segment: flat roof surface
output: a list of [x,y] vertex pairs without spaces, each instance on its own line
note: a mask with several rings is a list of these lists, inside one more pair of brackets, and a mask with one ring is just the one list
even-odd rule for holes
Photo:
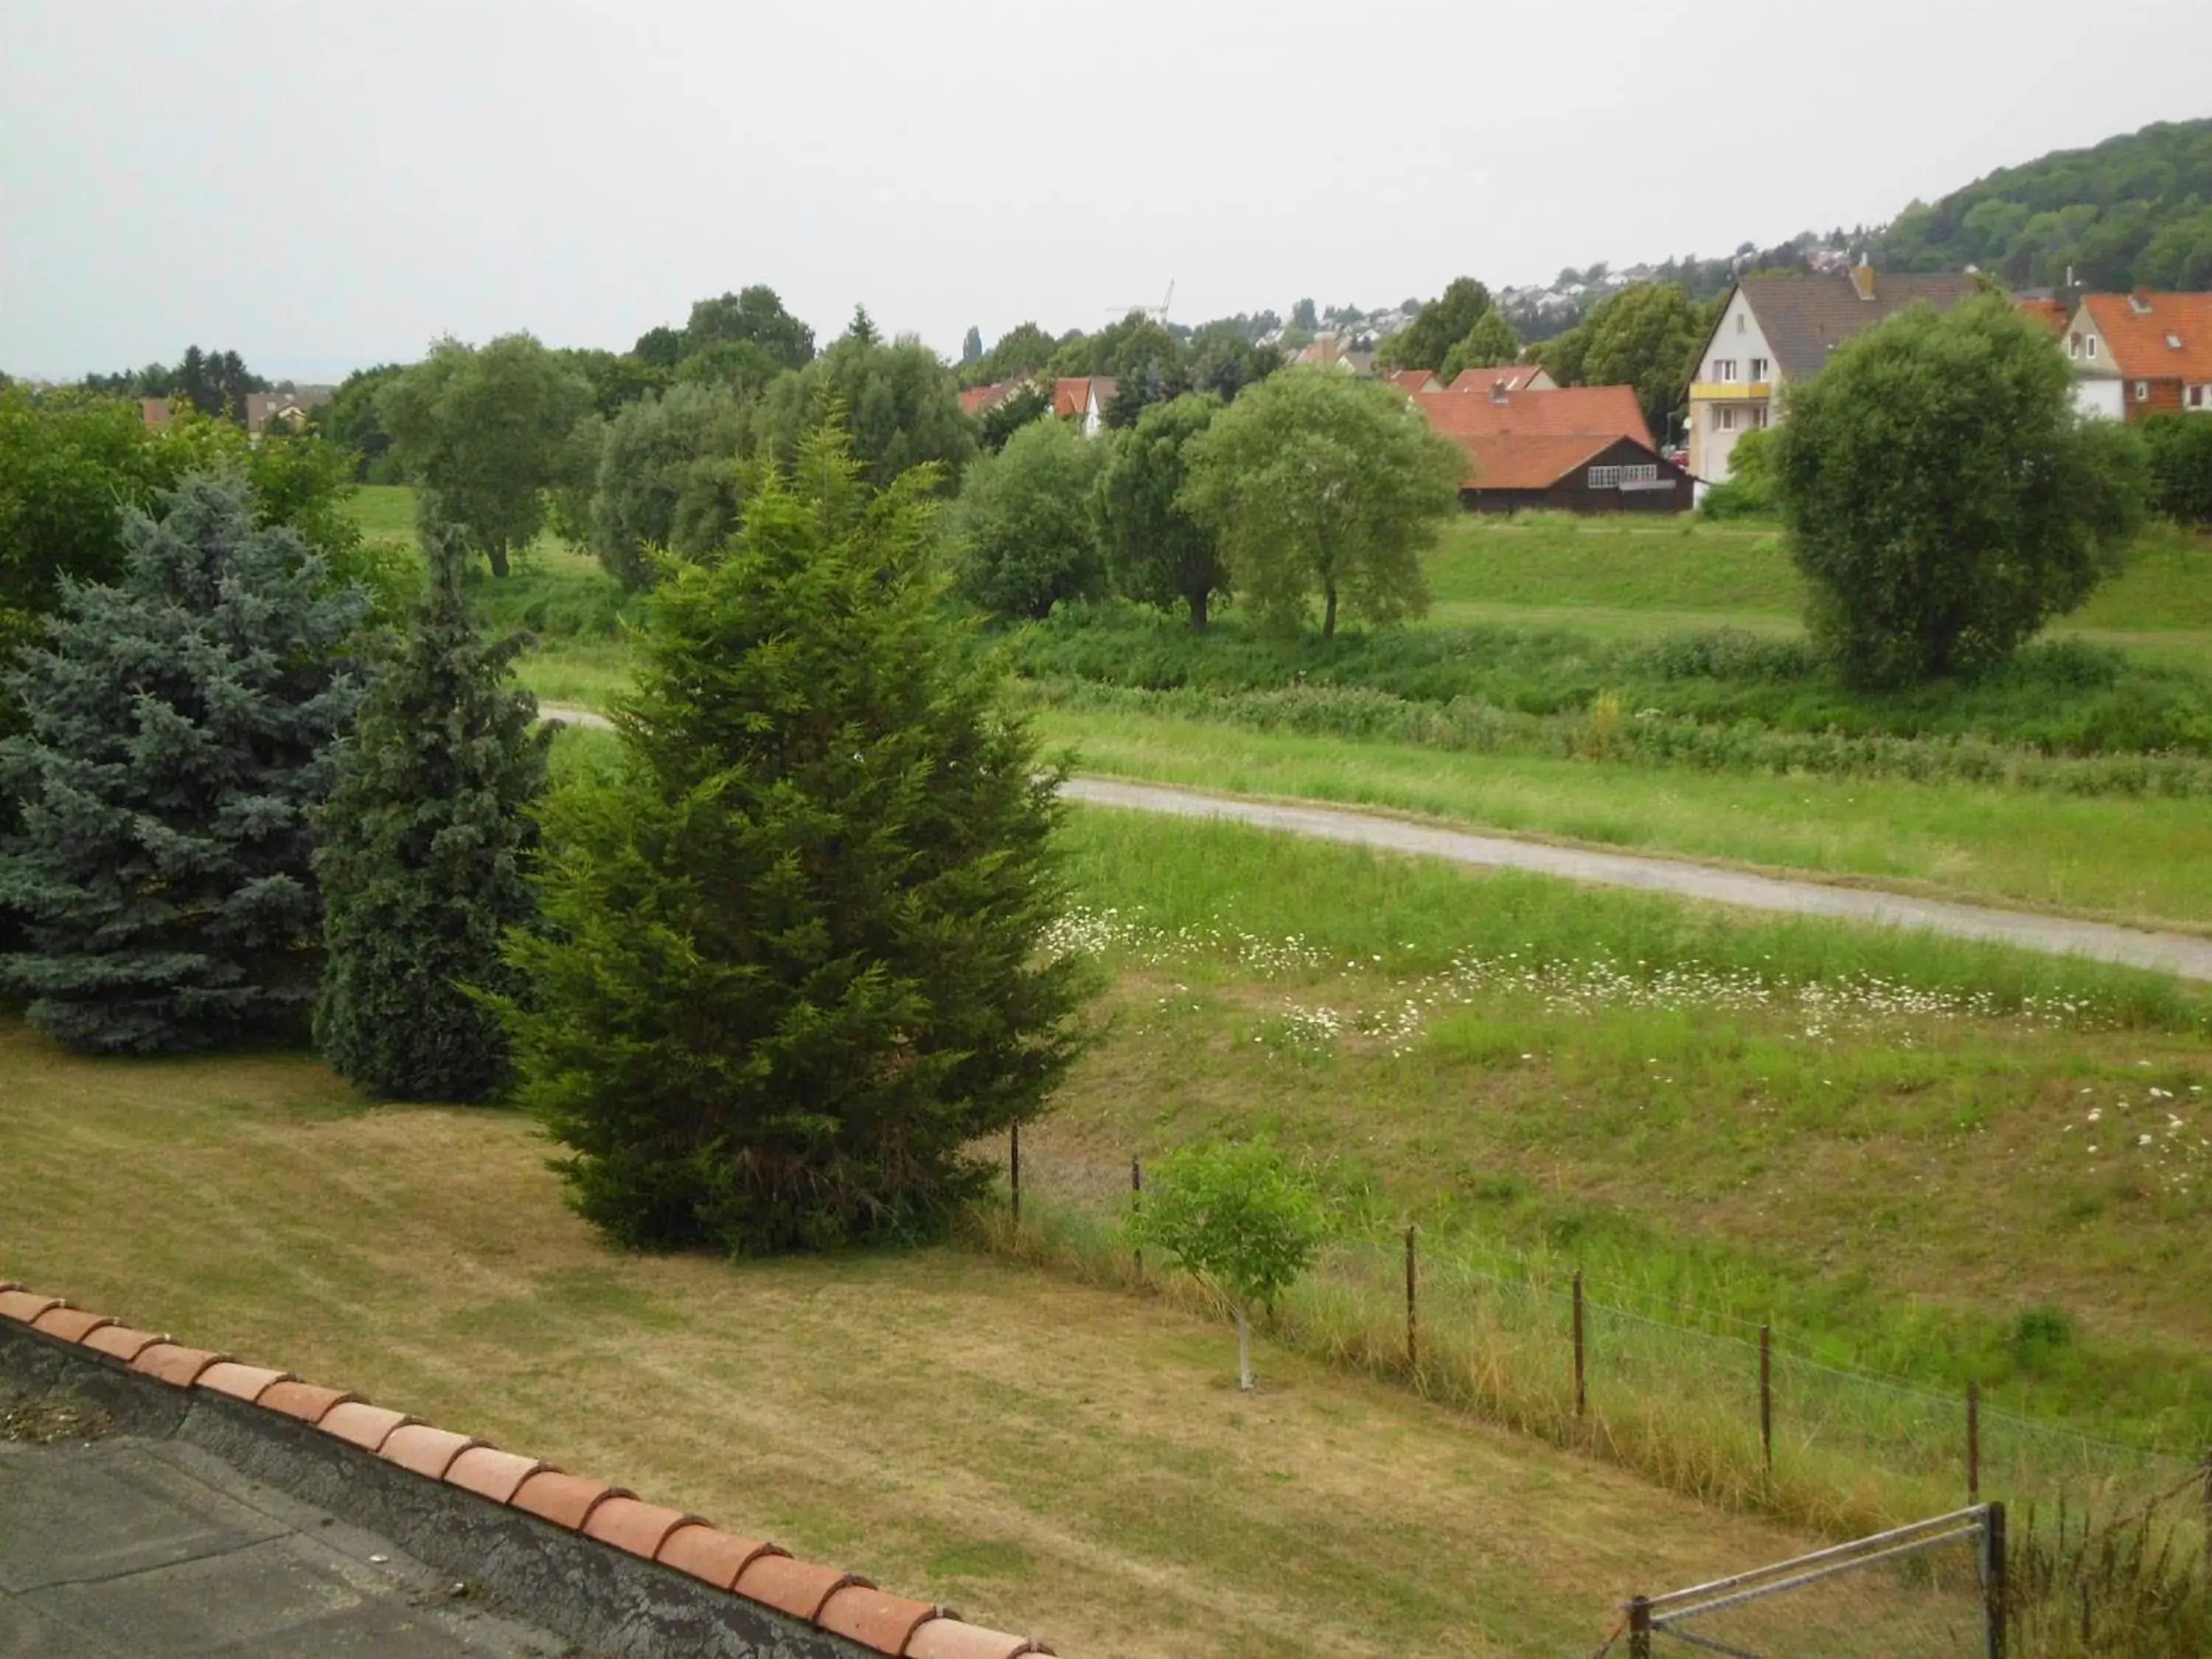
[[391,1659],[552,1659],[580,1651],[368,1532],[245,1475],[192,1444],[120,1434],[88,1439],[99,1420],[64,1416],[30,1425],[28,1439],[0,1435],[0,1656],[37,1655],[41,1659],[143,1659],[144,1656],[387,1656]]

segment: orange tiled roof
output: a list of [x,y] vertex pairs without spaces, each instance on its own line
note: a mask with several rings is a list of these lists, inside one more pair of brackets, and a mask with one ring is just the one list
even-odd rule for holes
[[2212,293],[2139,293],[2135,295],[2092,294],[2081,301],[2106,343],[2113,364],[2125,379],[2181,379],[2188,382],[2212,383]]
[[2014,307],[2023,315],[2040,323],[2055,337],[2065,333],[2069,318],[2068,311],[2063,303],[2054,299],[2031,298],[2016,300]]
[[0,1279],[0,1316],[173,1388],[213,1391],[313,1426],[417,1476],[524,1512],[899,1659],[1010,1659],[1051,1651],[1034,1640],[968,1624],[944,1607],[878,1590],[869,1581],[828,1566],[797,1560],[774,1542],[723,1531],[696,1516],[645,1502],[627,1491],[418,1420],[397,1410],[369,1404],[348,1392],[307,1384],[292,1373],[239,1363],[226,1354],[191,1347]]
[[1414,368],[1395,371],[1384,378],[1390,383],[1395,385],[1408,394],[1415,396],[1443,389],[1434,372],[1427,369]]
[[1535,490],[1546,489],[1619,441],[1623,434],[1495,434],[1458,436],[1458,441],[1468,453],[1473,465],[1462,483],[1479,489]]
[[978,415],[1000,400],[1010,388],[1011,384],[1002,382],[961,390],[959,398],[963,410],[971,416]]
[[1463,369],[1444,389],[1458,394],[1492,393],[1501,380],[1508,392],[1528,389],[1528,382],[1544,371],[1540,365],[1520,364],[1488,367],[1470,367]]
[[1649,449],[1655,446],[1632,386],[1611,386],[1510,392],[1499,395],[1474,395],[1452,391],[1419,395],[1413,399],[1439,432],[1459,440],[1503,435],[1631,437]]
[[1062,377],[1054,382],[1054,412],[1056,416],[1079,417],[1085,415],[1090,397],[1095,390],[1097,399],[1102,409],[1114,396],[1118,383],[1114,377]]

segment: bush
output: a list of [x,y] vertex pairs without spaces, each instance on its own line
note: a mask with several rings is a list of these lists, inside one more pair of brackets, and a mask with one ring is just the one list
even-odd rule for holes
[[1095,493],[1106,447],[1086,438],[1070,422],[1045,419],[1015,431],[999,455],[981,457],[970,467],[961,497],[946,519],[963,595],[988,614],[1005,619],[1042,617],[1058,603],[1091,596],[1103,590],[1104,577]]
[[544,931],[510,933],[507,956],[531,988],[503,1003],[523,1100],[568,1151],[560,1164],[582,1214],[623,1243],[754,1252],[932,1237],[992,1179],[969,1146],[1036,1115],[1075,1053],[1076,964],[1039,954],[1064,899],[1051,841],[1061,809],[1025,727],[1000,709],[1001,677],[948,618],[927,556],[933,473],[924,468],[869,501],[834,428],[807,442],[793,483],[767,472],[726,554],[712,568],[682,567],[651,594],[638,688],[620,716],[620,769],[585,771],[549,808]]
[[2148,453],[2152,508],[2179,523],[2212,527],[2212,416],[2184,413],[2156,416],[2144,422],[2142,429]]
[[2001,663],[2051,619],[2077,607],[2112,569],[2139,520],[2145,494],[2140,445],[2118,423],[2085,421],[2073,410],[2070,373],[2043,331],[1996,296],[1982,296],[1944,314],[1917,306],[1839,347],[1820,374],[1796,390],[1773,441],[1774,483],[1794,556],[1815,591],[1809,626],[1851,684],[1895,687],[1944,676],[1978,677]]

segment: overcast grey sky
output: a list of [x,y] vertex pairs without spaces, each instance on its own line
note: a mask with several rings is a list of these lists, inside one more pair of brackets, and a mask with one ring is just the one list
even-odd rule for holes
[[1376,9],[1287,0],[810,0],[337,5],[193,0],[0,0],[0,368],[58,377],[174,357],[188,342],[235,349],[262,373],[316,376],[419,353],[431,338],[531,330],[550,343],[623,347],[699,296],[766,281],[826,339],[863,301],[881,325],[955,354],[966,325],[1092,328],[1174,284],[1178,320],[1316,299],[1376,307],[1468,272],[1499,286],[1604,258],[1618,264],[1880,219],[2000,166],[2161,120],[2211,114],[2212,3],[2189,0],[1747,0],[1698,5],[1655,0],[1407,0]]

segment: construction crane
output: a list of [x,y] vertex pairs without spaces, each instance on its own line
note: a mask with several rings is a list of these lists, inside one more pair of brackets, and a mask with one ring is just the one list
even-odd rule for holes
[[1176,286],[1175,281],[1171,279],[1168,286],[1165,296],[1158,307],[1134,304],[1109,309],[1109,314],[1118,318],[1133,313],[1140,313],[1164,326],[1167,322]]

